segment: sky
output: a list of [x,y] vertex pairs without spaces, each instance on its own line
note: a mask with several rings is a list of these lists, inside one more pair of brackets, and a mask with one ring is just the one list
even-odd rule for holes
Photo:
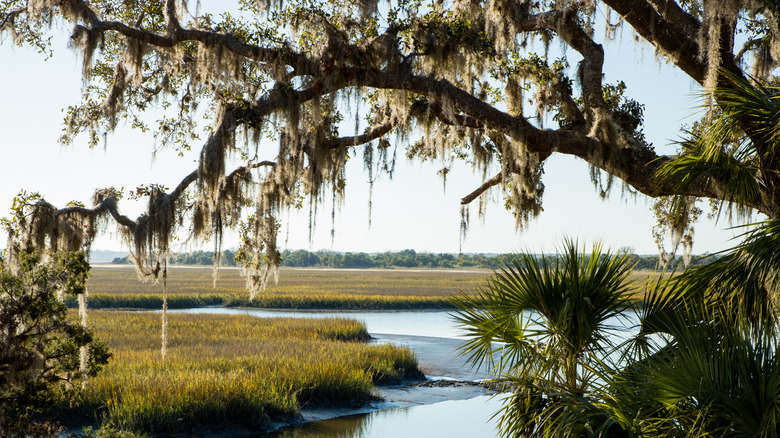
[[[279,240],[281,248],[296,249],[378,252],[411,249],[421,252],[505,253],[515,251],[554,252],[566,235],[588,245],[599,239],[607,248],[631,247],[638,255],[658,252],[650,232],[655,220],[651,211],[652,201],[645,197],[622,196],[618,186],[608,200],[602,201],[590,181],[588,164],[571,157],[555,155],[544,164],[544,212],[518,232],[512,214],[504,209],[501,191],[493,191],[484,221],[478,220],[476,200],[470,208],[471,223],[465,240],[460,239],[460,199],[480,185],[480,175],[465,166],[453,168],[447,179],[446,191],[436,172],[442,165],[406,161],[399,149],[398,166],[392,182],[385,177],[374,183],[371,227],[368,216],[369,185],[360,158],[348,163],[346,200],[336,214],[332,239],[331,203],[328,199],[317,209],[315,234],[309,235],[309,208],[283,215]],[[33,50],[14,47],[6,40],[0,46],[0,164],[0,216],[8,216],[13,197],[21,190],[40,192],[48,201],[60,206],[73,199],[88,203],[95,188],[111,186],[130,189],[143,184],[159,183],[171,188],[196,167],[197,149],[181,158],[171,150],[157,150],[151,134],[142,134],[121,125],[100,148],[88,149],[86,137],[78,138],[71,147],[62,147],[57,141],[63,129],[63,109],[78,102],[82,87],[80,55],[67,47],[66,31],[55,32],[53,58],[47,59]],[[652,47],[636,42],[627,30],[624,38],[606,44],[606,82],[626,81],[628,95],[645,105],[645,134],[661,153],[671,153],[681,125],[693,121],[700,105],[693,83],[683,74],[656,59]],[[696,228],[694,254],[719,251],[735,244],[727,223],[703,219]],[[93,249],[125,250],[111,227],[94,242]],[[119,208],[133,218],[142,212],[144,206],[124,200]],[[178,250],[209,249],[210,244],[181,243]],[[236,235],[228,233],[225,247],[236,246]]]

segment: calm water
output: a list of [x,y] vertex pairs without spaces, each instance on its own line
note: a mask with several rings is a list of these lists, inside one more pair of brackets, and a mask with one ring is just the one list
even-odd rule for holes
[[[364,414],[342,416],[321,421],[313,421],[275,435],[281,437],[336,437],[340,438],[421,437],[496,437],[495,423],[489,419],[501,406],[499,398],[485,395],[482,389],[407,389],[383,390],[382,394],[388,401],[380,405],[384,409]],[[364,322],[370,334],[380,342],[389,342],[411,348],[417,355],[421,370],[429,377],[437,379],[476,380],[486,377],[484,371],[473,370],[454,352],[461,341],[462,335],[447,312],[407,312],[314,312],[218,308],[197,308],[170,312],[233,314],[243,314],[267,318],[279,317],[320,318],[340,317],[354,319]],[[468,398],[460,400],[447,400],[450,398]]]
[[354,319],[365,323],[369,332],[373,336],[381,334],[396,335],[421,336],[453,339],[462,338],[462,333],[455,325],[447,312],[439,311],[376,311],[372,312],[360,311],[327,312],[311,311],[299,311],[239,309],[214,307],[189,309],[168,312],[231,314],[245,314],[260,317],[327,318],[337,317]]
[[382,438],[477,437],[496,437],[495,422],[489,420],[502,404],[497,397],[481,396],[469,400],[447,401],[434,404],[384,410],[362,415],[355,415],[308,423],[289,431],[283,431],[273,436],[287,438],[310,437],[325,437],[354,438],[363,437]]
[[[356,415],[348,415],[321,421],[312,421],[289,430],[280,431],[274,437],[320,437],[359,438],[400,437],[406,438],[425,437],[454,437],[484,438],[496,436],[495,421],[490,419],[501,407],[500,396],[486,396],[481,389],[461,390],[404,388],[400,389],[383,390],[382,394],[388,401],[381,404],[382,410]],[[380,342],[389,342],[411,348],[417,355],[421,370],[430,378],[439,379],[474,380],[485,378],[485,370],[472,370],[455,352],[464,337],[447,312],[438,311],[358,312],[281,311],[271,310],[215,308],[197,308],[170,312],[198,313],[243,314],[267,318],[277,317],[320,318],[340,317],[354,319],[364,322],[370,334]],[[631,325],[632,321],[616,321],[616,325]]]

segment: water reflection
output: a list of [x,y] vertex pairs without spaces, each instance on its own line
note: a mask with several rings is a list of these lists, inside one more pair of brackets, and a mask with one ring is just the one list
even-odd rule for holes
[[347,311],[335,312],[313,311],[298,311],[210,307],[202,308],[186,309],[168,312],[195,313],[233,314],[242,314],[265,318],[274,317],[305,318],[331,318],[336,317],[354,319],[365,323],[369,332],[373,335],[379,334],[405,335],[455,339],[463,337],[463,332],[457,328],[448,312],[444,311]]
[[370,437],[374,438],[395,437],[413,438],[420,437],[496,437],[496,422],[490,419],[500,407],[501,403],[499,397],[481,396],[469,400],[449,401],[434,404],[387,410],[361,415],[355,415],[308,423],[291,430],[280,432],[273,436],[286,438],[311,437],[330,437],[347,438]]
[[[315,311],[302,311],[209,307],[177,310],[169,310],[170,313],[242,314],[265,318],[281,317],[298,318],[346,318],[358,320],[366,324],[368,330],[372,335],[381,334],[412,336],[420,336],[451,339],[464,339],[465,331],[457,326],[449,311]],[[623,316],[614,318],[605,322],[619,341],[625,340],[631,333],[621,333],[625,328],[629,328],[638,324],[638,318],[632,311]],[[526,311],[524,317],[531,321],[540,318],[534,311]],[[534,323],[529,323],[530,330],[537,327]]]
[[[496,422],[491,419],[502,405],[499,397],[481,395],[473,398],[387,409],[366,414],[345,416],[322,421],[313,421],[272,436],[281,437],[321,437],[368,438],[401,437],[406,438],[427,437],[466,437],[475,438],[496,436]],[[322,318],[340,317],[359,320],[365,323],[369,332],[378,341],[407,346],[414,351],[418,358],[421,370],[429,376],[462,380],[478,380],[486,377],[486,370],[474,370],[466,365],[462,357],[453,354],[464,338],[449,314],[443,311],[355,312],[283,311],[252,309],[214,308],[199,308],[178,311],[189,313],[245,314],[263,318],[274,317]],[[407,391],[414,397],[385,391],[384,397],[390,404],[409,403],[431,403],[439,394],[428,394],[418,389]],[[627,318],[608,322],[616,328],[630,328],[636,324],[638,318],[632,315]],[[619,343],[625,340],[631,333],[622,333],[618,330],[612,341]],[[460,397],[472,397],[476,394],[459,391]]]

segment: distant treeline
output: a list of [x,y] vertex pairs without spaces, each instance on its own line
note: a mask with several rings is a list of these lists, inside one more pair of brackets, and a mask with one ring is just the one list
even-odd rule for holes
[[[361,252],[355,253],[349,252],[345,253],[321,250],[313,252],[305,250],[283,251],[281,266],[292,267],[355,268],[465,268],[498,269],[510,254],[490,255],[478,254],[418,253],[414,250],[408,249],[397,252],[387,252],[371,254]],[[169,262],[174,265],[213,265],[214,253],[209,251],[195,251],[195,252],[172,254]],[[641,255],[631,254],[632,259],[636,262],[635,269],[642,270],[656,270],[659,265],[659,255]],[[221,266],[236,266],[235,251],[225,250],[221,259]],[[693,265],[711,263],[713,256],[693,257]],[[131,263],[128,257],[119,257],[113,260],[114,265]],[[681,256],[670,263],[669,268],[673,268],[683,263]]]

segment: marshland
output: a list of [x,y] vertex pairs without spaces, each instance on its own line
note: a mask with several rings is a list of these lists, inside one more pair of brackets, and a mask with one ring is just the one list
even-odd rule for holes
[[[181,266],[169,268],[171,279],[168,285],[167,302],[169,308],[180,309],[208,306],[247,307],[279,309],[340,310],[439,310],[452,308],[450,298],[465,293],[470,293],[485,286],[485,280],[491,271],[481,269],[461,270],[411,269],[321,269],[281,268],[278,284],[271,283],[267,289],[250,300],[245,288],[245,280],[235,268],[220,268],[217,282],[213,281],[214,270],[205,267]],[[133,270],[123,265],[100,265],[93,267],[89,285],[89,308],[160,309],[162,305],[161,286],[139,283]],[[638,299],[641,287],[650,273],[646,271],[635,271],[630,275]]]
[[[88,323],[96,336],[105,342],[113,354],[105,368],[87,383],[76,399],[53,410],[56,419],[67,426],[89,424],[138,433],[162,434],[219,431],[266,433],[281,426],[302,423],[301,410],[331,410],[341,415],[352,412],[364,412],[395,405],[382,405],[383,388],[406,388],[425,379],[408,339],[391,338],[373,339],[359,309],[385,318],[380,332],[393,332],[392,325],[411,324],[400,311],[410,311],[440,328],[420,325],[408,328],[417,335],[450,337],[445,311],[452,297],[482,287],[488,271],[283,269],[278,282],[249,303],[243,279],[236,269],[221,268],[216,284],[210,267],[170,267],[167,303],[173,311],[168,318],[166,359],[160,360],[161,286],[141,283],[130,266],[100,265],[91,268],[88,284],[90,309]],[[248,308],[297,309],[306,312],[293,318],[277,312],[272,319],[243,314],[224,314],[232,306],[239,313]],[[428,363],[447,361],[459,343],[453,339],[429,338],[443,341],[442,358],[431,359]],[[455,399],[486,394],[482,388],[452,395]],[[423,394],[419,405],[447,399]],[[203,311],[181,313],[172,309],[205,308]],[[453,374],[450,369],[436,374]],[[453,392],[446,388],[434,391]],[[462,360],[459,368],[467,368]]]
[[[465,359],[454,354],[462,341],[449,315],[453,297],[473,294],[484,287],[490,270],[381,269],[316,269],[282,268],[279,280],[249,302],[239,269],[221,268],[215,283],[213,267],[182,266],[169,268],[167,299],[169,309],[166,360],[160,360],[161,286],[139,282],[133,269],[125,265],[96,265],[91,268],[89,282],[89,325],[108,346],[113,355],[105,369],[89,381],[77,399],[54,410],[58,419],[68,425],[90,424],[134,432],[160,434],[222,431],[263,433],[318,418],[318,409],[333,412],[324,418],[391,407],[398,407],[369,422],[365,417],[318,422],[286,434],[305,436],[307,428],[345,428],[356,431],[383,420],[392,428],[394,412],[415,419],[407,410],[453,398],[453,413],[496,408],[496,402],[485,398],[485,389],[420,389],[414,403],[394,403],[392,388],[412,388],[425,379],[413,348],[424,355],[422,367],[429,377],[470,380],[486,377],[470,371]],[[637,293],[649,273],[631,273],[632,287]],[[383,404],[382,397],[390,394],[390,402]],[[433,345],[440,345],[441,352],[432,352]]]
[[[780,72],[780,5],[777,1],[531,0],[245,1],[234,2],[166,1],[3,0],[0,5],[0,132],[4,133],[0,205],[10,206],[10,216],[0,219],[0,240],[9,239],[0,259],[0,436],[51,436],[56,426],[32,415],[54,414],[56,421],[112,427],[123,433],[203,435],[240,429],[258,433],[312,418],[312,410],[372,409],[416,393],[452,394],[460,381],[410,387],[409,380],[430,373],[431,350],[452,352],[459,339],[378,332],[360,311],[391,312],[404,327],[403,308],[426,320],[449,311],[467,333],[460,348],[472,365],[487,363],[492,383],[509,389],[495,426],[502,436],[772,436],[780,431]],[[350,248],[370,252],[413,247],[455,252],[506,252],[530,245],[547,255],[561,234],[658,253],[661,266],[681,252],[686,266],[679,275],[638,287],[627,282],[635,265],[627,251],[606,252],[596,243],[591,252],[566,237],[558,260],[520,253],[482,287],[463,284],[437,287],[442,280],[384,278],[390,288],[362,279],[342,290],[347,275],[301,283],[297,293],[266,287],[284,260],[283,248]],[[191,275],[168,268],[178,245],[233,247],[250,299],[232,287],[209,289],[207,272]],[[137,274],[159,286],[127,287],[121,278],[87,285],[87,255],[107,237],[129,249]],[[350,312],[347,318],[300,322],[282,318],[280,309]],[[449,432],[413,427],[417,435],[495,436],[497,430]],[[709,265],[689,266],[696,235],[696,250],[718,255]],[[91,289],[94,315],[87,314],[87,289]],[[361,256],[335,267],[365,265]],[[464,358],[437,357],[459,368]],[[429,266],[455,267],[451,258]],[[363,423],[351,435],[371,434]],[[450,409],[448,418],[472,419]],[[254,308],[278,309],[269,316]]]
[[397,383],[410,378],[421,379],[414,356],[410,350],[389,345],[368,345],[369,334],[360,322],[344,319],[300,319],[284,318],[264,319],[238,315],[203,315],[179,314],[168,323],[168,351],[164,363],[160,357],[160,319],[158,314],[106,310],[90,312],[90,324],[97,335],[107,343],[113,355],[109,363],[99,375],[90,380],[72,407],[62,408],[61,416],[138,432],[172,433],[215,428],[240,427],[257,431],[269,431],[273,421],[292,419],[302,406],[331,407],[355,406],[374,399],[373,386],[379,384]]

